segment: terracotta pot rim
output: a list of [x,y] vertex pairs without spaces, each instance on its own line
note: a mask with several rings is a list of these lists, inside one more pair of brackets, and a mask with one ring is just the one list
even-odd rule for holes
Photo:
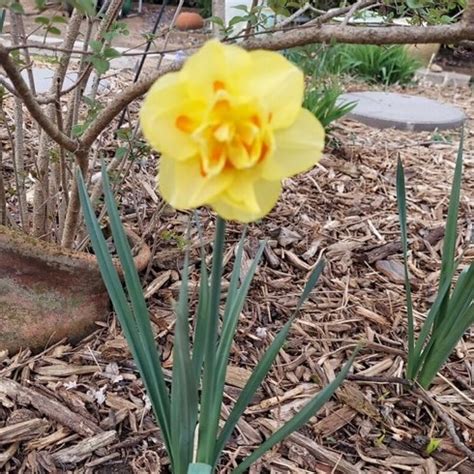
[[[74,266],[78,268],[91,269],[98,269],[98,263],[95,255],[85,252],[72,250],[63,248],[53,243],[42,241],[20,231],[0,225],[0,252],[6,249],[36,258],[42,258],[45,253],[55,261],[60,261],[64,263],[72,263],[71,258],[74,262]],[[138,246],[139,250],[133,258],[137,271],[141,271],[145,269],[151,258],[151,252],[150,248],[142,239],[142,238],[129,228],[125,226],[125,232],[128,238],[132,248]],[[121,278],[124,275],[118,258],[114,257],[114,264]]]

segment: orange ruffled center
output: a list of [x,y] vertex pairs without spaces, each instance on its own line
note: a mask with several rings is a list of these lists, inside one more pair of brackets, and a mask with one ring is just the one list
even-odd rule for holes
[[214,81],[214,98],[213,105],[203,119],[199,123],[190,116],[185,114],[179,115],[176,119],[175,125],[181,131],[190,135],[198,145],[201,174],[205,177],[216,176],[226,169],[243,170],[251,169],[261,163],[273,152],[274,146],[273,135],[270,128],[271,114],[265,114],[254,101],[237,101],[233,99],[226,89],[225,84],[220,81]]

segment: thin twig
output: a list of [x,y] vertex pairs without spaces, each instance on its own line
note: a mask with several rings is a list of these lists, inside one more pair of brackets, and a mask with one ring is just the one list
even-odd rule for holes
[[357,11],[368,6],[370,6],[374,3],[376,3],[376,0],[360,0],[353,4],[341,23],[341,27],[345,27],[348,23],[350,19],[354,16]]
[[367,376],[355,374],[349,374],[347,377],[348,380],[364,382],[373,383],[384,383],[397,384],[409,386],[413,384],[409,381],[401,377],[379,376]]
[[462,442],[460,438],[456,432],[456,429],[452,420],[443,410],[442,405],[435,400],[425,391],[420,388],[415,388],[414,391],[421,398],[432,407],[438,416],[442,419],[446,426],[446,428],[452,440],[454,445],[462,452],[472,461],[474,462],[474,452],[470,449]]

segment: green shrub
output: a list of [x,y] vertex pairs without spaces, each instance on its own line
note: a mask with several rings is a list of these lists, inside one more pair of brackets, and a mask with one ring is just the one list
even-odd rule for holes
[[337,85],[333,84],[323,85],[324,86],[308,88],[306,92],[303,106],[315,115],[321,123],[325,129],[328,129],[331,123],[338,119],[339,119],[352,110],[356,104],[352,102],[348,103],[342,103],[338,101],[339,98],[342,93],[342,89]]
[[409,56],[404,47],[399,45],[386,46],[364,45],[351,45],[336,44],[332,45],[314,45],[287,50],[285,56],[304,71],[305,75],[310,76],[315,80],[325,80],[332,77],[347,74],[370,83],[380,83],[387,85],[398,83],[403,84],[409,83],[413,78],[415,72],[420,65],[418,61]]
[[321,44],[319,45],[314,45],[292,48],[284,52],[285,56],[302,70],[306,76],[310,76],[315,80],[325,80],[334,76],[342,74],[341,56],[341,52],[344,48],[344,45],[327,45]]
[[345,46],[343,45],[311,45],[309,46],[293,48],[285,51],[285,56],[302,70],[306,76],[311,78],[311,84],[306,88],[303,106],[314,114],[325,128],[328,129],[331,123],[340,118],[349,112],[354,108],[355,104],[351,103],[341,104],[338,100],[343,91],[338,77],[342,74],[341,53]]
[[399,45],[386,46],[364,45],[346,45],[341,49],[339,49],[340,57],[340,71],[344,73],[350,74],[369,83],[381,83],[385,85],[389,85],[397,83],[402,84],[409,83],[413,78],[415,72],[419,66],[419,62],[409,56],[404,47]]
[[207,18],[212,16],[212,0],[197,0],[197,5],[200,10],[201,14],[204,18]]

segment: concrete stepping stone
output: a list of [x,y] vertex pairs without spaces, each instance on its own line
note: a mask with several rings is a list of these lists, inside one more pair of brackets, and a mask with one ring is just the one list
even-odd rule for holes
[[[48,68],[32,68],[35,85],[36,93],[46,93],[50,90],[54,73],[54,71]],[[77,72],[68,72],[65,77],[63,88],[64,91],[76,83],[78,76]],[[84,92],[86,95],[90,93],[94,78],[93,74],[89,79]],[[99,84],[99,91],[102,91],[108,88],[108,81],[102,79]],[[22,75],[23,79],[28,82],[27,70],[23,70]]]
[[[52,80],[54,75],[54,70],[47,68],[39,68],[34,67],[32,68],[35,85],[36,93],[48,93],[51,87]],[[76,72],[68,72],[65,77],[63,87],[64,91],[76,83],[78,76]],[[99,84],[99,91],[103,91],[109,88],[109,81],[102,79]],[[94,78],[93,74],[89,79],[84,92],[86,95],[90,93]],[[28,75],[25,69],[21,73],[24,80],[28,83]],[[9,79],[5,80],[10,83]]]
[[339,99],[340,103],[356,102],[356,107],[345,116],[378,129],[391,128],[408,131],[429,131],[460,128],[467,118],[464,112],[459,108],[422,97],[395,93],[389,93],[373,91],[344,93]]

